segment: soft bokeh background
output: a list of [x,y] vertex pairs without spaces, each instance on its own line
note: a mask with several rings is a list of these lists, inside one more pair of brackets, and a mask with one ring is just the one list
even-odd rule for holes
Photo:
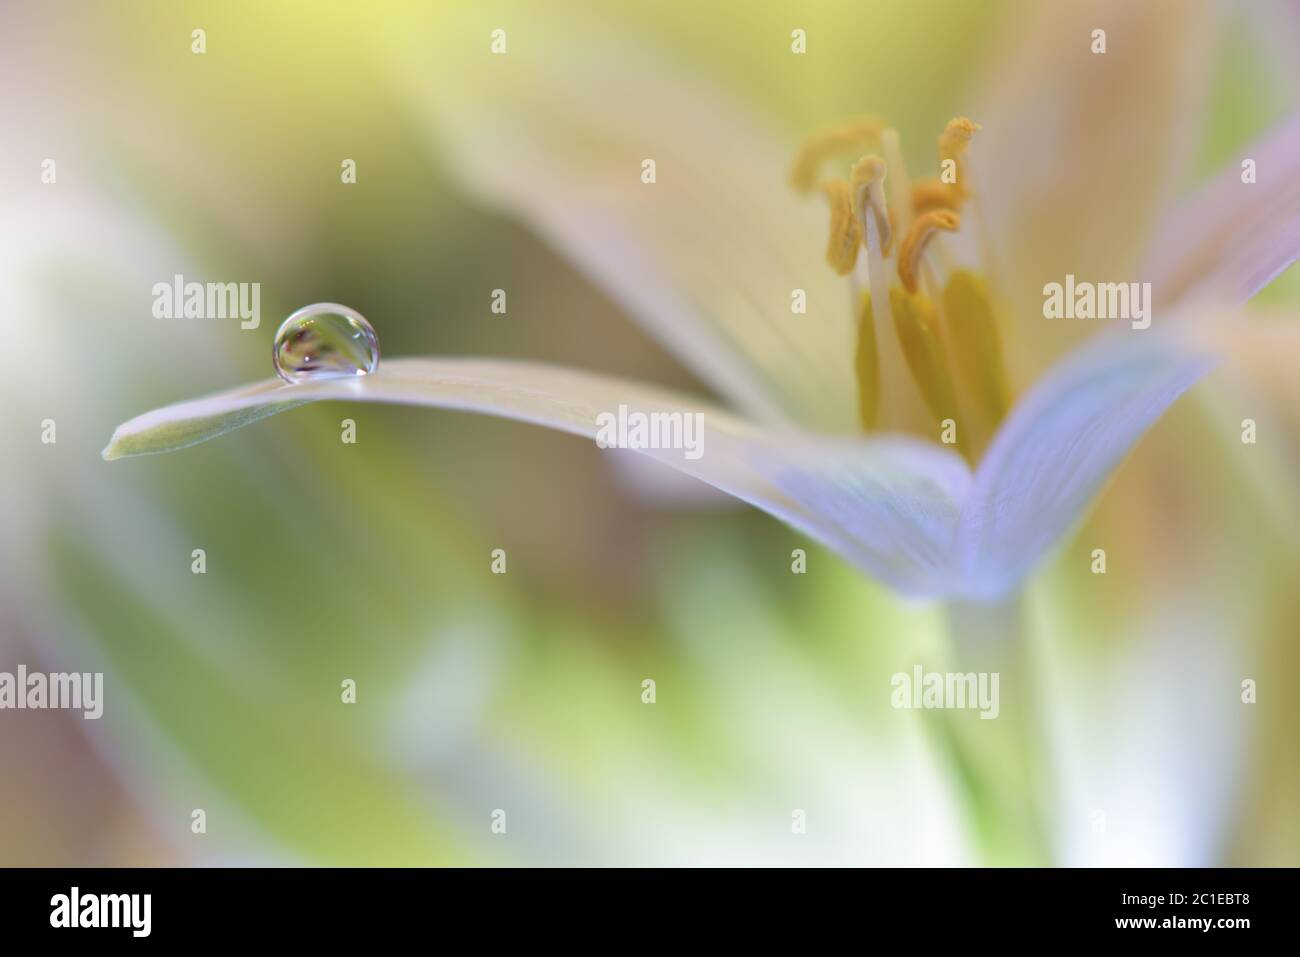
[[[100,4],[8,2],[0,14],[0,301],[3,305],[0,669],[104,670],[106,714],[96,723],[62,712],[0,712],[0,864],[970,863],[985,859],[971,836],[978,814],[923,714],[889,708],[889,675],[946,659],[944,609],[908,605],[764,514],[714,501],[677,509],[650,498],[591,443],[509,422],[424,410],[320,404],[177,454],[105,464],[98,454],[116,424],[148,408],[267,376],[278,321],[308,301],[343,301],[372,319],[387,355],[497,355],[549,360],[705,392],[585,278],[525,228],[464,198],[427,130],[420,88],[500,25],[532,45],[598,19],[637,33],[672,69],[734,97],[793,143],[815,124],[870,110],[896,120],[915,164],[927,162],[933,136],[1000,64],[988,56],[1025,8],[993,3],[634,3],[616,4],[388,4],[247,2]],[[1033,581],[1026,597],[1051,764],[1061,786],[1052,814],[1053,858],[1063,863],[1300,864],[1297,645],[1297,406],[1226,373],[1182,401],[1126,462],[1085,526]],[[1215,35],[1193,173],[1213,171],[1300,100],[1280,4],[1271,30],[1254,6],[1226,9]],[[150,286],[173,277],[262,283],[262,325],[152,318]],[[1235,424],[1248,414],[1266,423],[1258,460],[1243,460]],[[1274,309],[1296,301],[1295,269],[1264,296]],[[791,57],[788,32],[799,25],[815,40],[809,56]],[[1108,549],[1108,575],[1082,573],[1096,541]],[[789,574],[794,547],[809,548],[809,574]],[[489,312],[491,289],[509,290],[508,316]],[[507,549],[509,574],[489,574],[491,549]],[[341,418],[357,420],[358,444],[339,443]],[[1239,702],[1244,677],[1259,681],[1259,704]],[[356,159],[358,183],[339,184],[342,159]],[[343,678],[357,680],[357,705],[339,703]],[[57,421],[57,445],[39,443],[42,419]],[[191,809],[207,810],[207,834],[190,833]],[[194,547],[207,550],[207,575],[190,574]],[[808,812],[808,833],[791,835],[793,808]],[[207,54],[190,53],[193,28],[207,30]],[[57,184],[40,184],[43,159],[57,160]],[[507,810],[508,834],[489,831],[495,808]],[[657,704],[640,702],[645,677],[657,681]]]

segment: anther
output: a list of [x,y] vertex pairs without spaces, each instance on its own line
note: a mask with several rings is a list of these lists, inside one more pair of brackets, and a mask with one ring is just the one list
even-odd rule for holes
[[857,260],[858,250],[863,238],[862,227],[853,210],[849,183],[842,179],[832,179],[823,182],[819,187],[827,199],[831,215],[830,230],[826,252],[827,261],[838,275],[846,275],[852,271]]
[[915,218],[901,244],[899,255],[898,272],[900,280],[908,293],[916,293],[918,284],[917,279],[920,258],[926,246],[937,230],[956,231],[960,225],[960,216],[951,210],[933,210]]
[[956,210],[960,204],[960,197],[954,193],[954,187],[935,178],[928,178],[916,182],[912,188],[911,205],[913,215],[920,216],[929,211],[940,209]]
[[823,162],[835,155],[852,151],[860,153],[869,148],[878,140],[884,128],[883,122],[874,117],[864,116],[849,120],[836,126],[826,128],[810,135],[802,144],[791,169],[790,185],[801,193],[809,193],[814,188]]
[[943,132],[938,139],[938,147],[941,166],[952,160],[954,176],[953,190],[959,199],[969,195],[965,185],[964,155],[975,132],[980,129],[979,125],[965,117],[956,117],[948,122]]

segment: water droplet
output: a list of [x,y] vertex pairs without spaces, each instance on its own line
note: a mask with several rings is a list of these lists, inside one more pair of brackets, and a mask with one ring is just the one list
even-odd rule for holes
[[380,356],[379,343],[373,327],[360,313],[348,307],[333,303],[318,303],[301,308],[286,318],[276,333],[273,349],[273,359],[277,374],[287,382],[296,383],[316,379],[340,378],[366,375],[376,370]]

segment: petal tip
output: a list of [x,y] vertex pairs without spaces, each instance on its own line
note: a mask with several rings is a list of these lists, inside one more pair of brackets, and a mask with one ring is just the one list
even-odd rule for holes
[[115,429],[108,443],[101,451],[101,458],[105,461],[112,461],[124,456],[120,449],[119,436],[120,429]]

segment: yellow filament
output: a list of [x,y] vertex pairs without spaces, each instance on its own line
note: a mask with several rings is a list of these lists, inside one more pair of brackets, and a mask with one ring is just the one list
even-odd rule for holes
[[915,218],[901,244],[899,255],[898,270],[899,277],[907,293],[915,293],[918,287],[917,274],[920,258],[927,244],[937,230],[955,231],[960,225],[960,217],[952,210],[933,210]]
[[883,182],[886,172],[886,164],[879,156],[869,155],[861,158],[852,169],[850,185],[854,211],[858,217],[863,237],[868,235],[868,212],[873,217],[880,240],[882,255],[889,256],[892,245],[892,227],[884,193]]
[[809,193],[817,182],[818,176],[823,163],[833,156],[854,151],[861,153],[877,141],[885,125],[878,118],[865,116],[852,119],[841,124],[815,132],[805,139],[798,152],[790,173],[790,185],[801,193]]
[[970,427],[965,430],[967,436],[973,438],[973,451],[978,453],[1006,414],[1009,404],[1008,386],[1003,364],[1001,336],[988,288],[982,278],[966,269],[952,272],[942,296],[943,325],[945,338],[954,367]]
[[881,391],[878,348],[872,303],[870,293],[863,293],[859,312],[858,333],[855,354],[855,370],[858,387],[859,415],[863,428],[869,431],[875,428],[879,420]]
[[894,285],[890,290],[890,300],[896,332],[908,367],[929,411],[939,420],[947,418],[957,419],[958,413],[957,403],[946,363],[938,326],[938,316],[933,302],[923,294],[911,294]]
[[861,224],[853,211],[849,183],[842,179],[831,179],[823,182],[820,187],[828,202],[831,214],[829,235],[826,252],[826,260],[839,275],[847,275],[853,270],[863,237]]

